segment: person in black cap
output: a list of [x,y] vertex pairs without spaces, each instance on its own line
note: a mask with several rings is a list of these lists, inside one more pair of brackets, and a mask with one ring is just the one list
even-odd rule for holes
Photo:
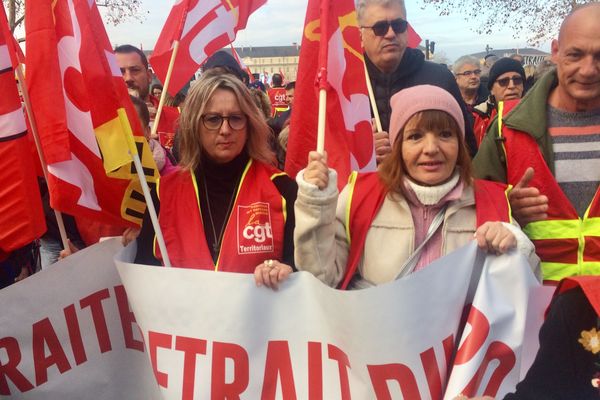
[[519,61],[509,58],[501,58],[491,67],[489,75],[488,88],[496,103],[502,101],[516,99],[520,99],[523,94],[523,84],[526,77],[524,69]]
[[472,112],[475,118],[474,127],[474,133],[479,146],[484,136],[491,121],[496,114],[497,104],[502,101],[512,100],[521,98],[524,91],[525,71],[521,64],[516,60],[509,58],[502,58],[494,63],[489,72],[489,77],[487,85],[490,95],[486,101],[476,106]]
[[234,57],[225,51],[222,50],[218,51],[208,58],[203,67],[203,72],[213,69],[222,70],[222,72],[229,73],[235,76],[242,81],[244,81],[244,72],[241,68],[239,64]]

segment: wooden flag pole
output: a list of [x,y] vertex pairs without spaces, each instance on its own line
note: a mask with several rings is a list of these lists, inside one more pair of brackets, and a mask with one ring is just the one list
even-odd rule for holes
[[[16,71],[21,91],[25,105],[26,112],[30,125],[35,144],[46,182],[48,183],[48,166],[43,153],[36,122],[33,116],[32,108],[27,88],[25,82],[24,74],[22,68],[22,64],[18,64]],[[62,213],[56,210],[53,210],[56,218],[63,247],[65,250],[69,250],[68,238],[62,217]]]
[[373,90],[371,83],[369,74],[367,68],[365,59],[363,57],[363,62],[364,68],[367,87],[370,101],[374,116],[376,127],[376,132],[381,132],[383,131],[379,114]]
[[324,154],[325,133],[327,101],[327,93],[326,89],[320,89],[319,94],[319,106],[318,119],[317,142],[317,153]]
[[180,41],[178,40],[173,42],[173,49],[172,54],[165,79],[165,82],[163,82],[163,88],[154,122],[153,123],[151,133],[151,138],[156,137],[159,123],[162,112],[166,98],[170,81],[172,75],[174,64],[178,50]]

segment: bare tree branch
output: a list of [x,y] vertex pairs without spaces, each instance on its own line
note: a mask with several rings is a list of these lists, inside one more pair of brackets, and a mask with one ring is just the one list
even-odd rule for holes
[[529,44],[535,46],[556,36],[561,23],[565,16],[577,5],[590,3],[595,0],[422,0],[422,9],[431,6],[438,10],[440,17],[453,14],[462,15],[466,21],[481,21],[480,25],[472,30],[480,34],[492,34],[497,28],[506,27],[512,30],[514,39],[524,39]]
[[[144,21],[146,12],[141,11],[142,0],[103,0],[99,2],[97,0],[97,6],[105,8],[105,22],[115,25],[131,20]],[[9,25],[12,31],[23,22],[24,18],[25,4],[25,0],[3,0],[5,7],[8,12]]]

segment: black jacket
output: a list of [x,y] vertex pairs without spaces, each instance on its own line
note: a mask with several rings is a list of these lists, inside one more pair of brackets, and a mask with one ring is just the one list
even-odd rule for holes
[[414,86],[426,84],[438,86],[446,90],[455,97],[462,109],[465,121],[466,134],[465,139],[472,157],[476,154],[477,147],[473,131],[473,120],[465,105],[453,74],[445,66],[426,61],[422,52],[411,48],[407,48],[396,71],[388,74],[382,72],[364,55],[382,125],[384,131],[388,131],[391,114],[390,100],[393,95],[401,90]]

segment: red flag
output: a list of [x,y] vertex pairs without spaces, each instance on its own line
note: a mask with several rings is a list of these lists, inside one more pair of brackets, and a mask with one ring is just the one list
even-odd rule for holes
[[[319,73],[324,79],[320,85],[327,89],[327,99],[325,149],[328,153],[328,165],[338,171],[338,187],[343,187],[351,170],[375,170],[376,166],[371,121],[370,108],[364,70],[364,63],[358,26],[353,0],[331,0],[329,12],[320,13],[319,0],[309,0],[308,5],[298,71],[286,161],[286,172],[292,176],[306,166],[308,151],[316,150],[318,103],[318,87],[315,80]],[[328,15],[327,22],[319,20],[321,15]],[[322,50],[323,63],[319,64],[320,49]],[[320,43],[326,47],[320,48]]]
[[413,28],[409,23],[408,25],[408,33],[407,31],[408,39],[408,47],[413,48],[417,48],[421,42],[422,40],[420,36]]
[[[27,67],[29,92],[49,171],[48,184],[53,208],[75,216],[94,220],[114,226],[129,226],[140,223],[145,207],[140,185],[132,165],[130,151],[135,151],[137,146],[147,177],[152,182],[158,175],[149,148],[143,137],[141,127],[119,70],[95,2],[84,0],[63,0],[56,2],[47,0],[26,3]],[[131,143],[132,126],[136,144]]]
[[164,83],[170,61],[174,42],[179,40],[180,44],[175,62],[175,66],[168,90],[172,94],[177,93],[188,81],[210,55],[234,41],[238,31],[245,28],[249,17],[256,9],[265,4],[267,0],[177,0],[169,15],[155,46],[150,62],[158,78]]
[[158,137],[161,144],[169,149],[173,148],[174,140],[178,125],[178,121],[180,113],[180,107],[164,106],[162,111],[162,115],[157,128]]
[[2,96],[0,100],[0,260],[4,258],[7,254],[29,243],[43,235],[46,229],[44,215],[32,156],[26,135],[27,131],[22,108],[17,89],[14,70],[17,65],[15,42],[13,37],[9,30],[4,8],[0,5],[0,92]]

